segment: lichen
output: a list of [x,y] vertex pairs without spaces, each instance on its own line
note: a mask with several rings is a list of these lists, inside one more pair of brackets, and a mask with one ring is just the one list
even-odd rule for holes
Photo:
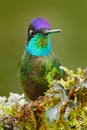
[[[45,96],[41,97],[34,101],[26,101],[24,94],[20,95],[18,94],[10,93],[10,95],[8,98],[4,96],[5,97],[0,97],[0,130],[5,130],[3,129],[12,130],[86,130],[87,128],[87,67],[84,71],[80,68],[78,68],[76,74],[75,72],[64,67],[62,67],[63,69],[67,74],[66,78],[61,78],[61,79],[57,81],[55,80],[52,87],[51,87],[45,92]],[[49,79],[49,74],[48,77]]]

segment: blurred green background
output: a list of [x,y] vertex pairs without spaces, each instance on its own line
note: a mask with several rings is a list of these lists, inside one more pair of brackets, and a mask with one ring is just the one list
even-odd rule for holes
[[76,70],[77,67],[80,67],[85,68],[87,64],[86,58],[87,54],[87,0],[72,0],[74,1],[66,0],[42,0],[44,1],[38,0],[35,1],[31,0],[19,0],[11,1],[13,0],[9,0],[5,1],[0,1],[0,94],[1,96],[5,95],[9,95],[9,92],[16,92],[21,93],[22,91],[17,74],[18,67],[18,63],[23,53],[25,47],[27,35],[27,30],[29,23],[33,17],[42,16],[46,18],[47,18],[50,23],[52,28],[60,28],[64,31],[62,33],[53,35],[52,38],[53,44],[53,49],[55,53],[59,59],[62,64],[72,69]]

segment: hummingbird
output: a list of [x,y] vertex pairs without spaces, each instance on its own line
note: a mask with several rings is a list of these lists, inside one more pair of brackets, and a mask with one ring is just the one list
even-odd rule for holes
[[26,95],[30,100],[36,100],[38,97],[43,96],[46,91],[53,85],[53,81],[55,80],[59,80],[63,75],[63,71],[61,68],[61,66],[58,60],[54,54],[52,50],[51,35],[55,33],[61,32],[61,29],[51,29],[50,23],[44,18],[42,17],[35,17],[30,23],[28,29],[27,37],[27,41],[23,55],[20,61],[19,70],[19,76],[21,84]]

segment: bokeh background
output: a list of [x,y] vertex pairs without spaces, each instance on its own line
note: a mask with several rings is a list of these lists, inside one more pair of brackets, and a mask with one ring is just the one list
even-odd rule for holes
[[26,41],[27,35],[27,30],[29,23],[33,17],[42,16],[46,18],[47,18],[50,23],[52,28],[60,28],[64,31],[62,33],[53,35],[52,38],[52,43],[53,49],[58,58],[61,63],[71,69],[76,70],[77,67],[85,68],[87,65],[87,0],[72,0],[74,1],[66,0],[42,0],[44,1],[39,0],[33,1],[35,0],[19,0],[11,1],[13,0],[9,0],[5,1],[0,1],[0,94],[1,96],[5,95],[8,96],[10,91],[11,92],[15,92],[22,93],[22,91],[17,74],[18,67],[18,63],[22,55],[25,48]]

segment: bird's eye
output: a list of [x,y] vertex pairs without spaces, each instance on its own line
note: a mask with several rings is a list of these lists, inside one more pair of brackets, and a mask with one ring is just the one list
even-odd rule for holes
[[30,30],[31,37],[32,36],[36,35],[35,34],[35,31],[34,30]]

